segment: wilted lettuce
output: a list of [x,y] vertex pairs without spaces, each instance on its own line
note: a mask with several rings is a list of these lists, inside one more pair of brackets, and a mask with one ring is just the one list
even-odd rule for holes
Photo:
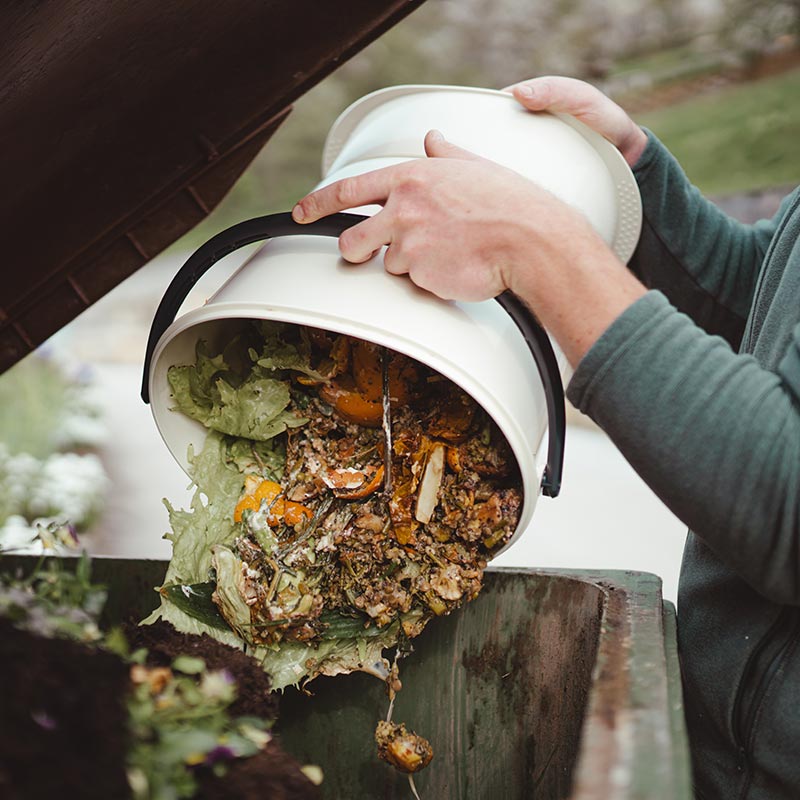
[[285,370],[291,370],[302,373],[316,380],[322,380],[323,376],[311,367],[310,360],[310,345],[302,333],[299,343],[295,344],[285,341],[281,335],[286,326],[282,323],[267,321],[263,321],[258,324],[263,343],[258,351],[251,348],[249,352],[250,357],[260,368],[273,372],[281,372]]
[[290,428],[304,424],[307,420],[285,410],[290,402],[289,387],[285,381],[265,376],[258,364],[242,381],[240,376],[230,370],[222,354],[212,357],[207,353],[207,344],[201,340],[196,347],[197,364],[171,367],[167,374],[175,404],[172,408],[198,421],[211,430],[237,437],[242,437],[257,441],[266,441]]
[[[237,530],[232,518],[232,511],[241,493],[245,478],[235,461],[247,461],[252,442],[233,440],[217,433],[210,433],[201,452],[190,457],[190,466],[197,488],[189,509],[177,509],[167,503],[172,533],[166,536],[173,542],[173,554],[163,585],[200,583],[208,580],[212,565],[212,550],[224,555],[227,548],[233,548]],[[396,624],[368,637],[326,639],[314,645],[287,641],[271,646],[246,645],[246,651],[261,663],[276,689],[298,683],[307,676],[316,672],[315,665],[325,660],[324,675],[346,672],[380,662],[382,650],[396,643],[398,630]],[[144,621],[146,625],[162,618],[182,632],[198,634],[205,633],[226,644],[245,650],[245,643],[236,633],[211,627],[183,611],[163,596],[160,607]],[[215,573],[222,596],[236,598],[236,571],[223,568]],[[282,451],[276,442],[258,444],[259,457],[263,463],[282,464]],[[405,616],[415,619],[413,613]]]
[[[200,454],[190,454],[190,467],[193,479],[197,487],[189,509],[176,509],[166,500],[171,530],[165,537],[172,542],[173,552],[164,581],[164,585],[198,583],[208,580],[211,563],[211,547],[216,544],[231,543],[236,533],[231,510],[235,505],[243,488],[244,477],[236,467],[227,462],[228,444],[222,434],[210,433]],[[160,607],[143,622],[147,624],[161,618],[170,622],[181,631],[189,633],[211,632],[207,627],[162,598]],[[218,631],[218,638],[233,646],[241,646],[235,634]]]

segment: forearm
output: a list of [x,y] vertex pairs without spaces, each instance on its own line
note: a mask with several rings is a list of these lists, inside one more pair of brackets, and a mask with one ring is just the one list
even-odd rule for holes
[[690,183],[680,166],[653,134],[638,126],[620,106],[585,82],[559,76],[543,76],[508,87],[522,105],[531,111],[553,111],[572,115],[613,143],[635,173],[642,194],[644,217],[640,245],[631,262],[632,271],[648,286],[665,291],[674,304],[710,331],[718,332],[734,343],[741,334],[752,294],[756,275],[774,227],[773,220],[747,227],[731,219],[704,198]]
[[765,595],[779,602],[800,603],[800,497],[796,489],[800,480],[800,412],[779,376],[761,368],[753,357],[735,354],[721,338],[709,336],[669,305],[660,293],[651,292],[625,311],[600,338],[579,365],[567,391],[571,401],[600,424],[646,482],[682,521],[686,522],[728,564]]
[[509,274],[506,285],[534,310],[540,321],[556,340],[574,368],[601,335],[627,308],[646,293],[646,289],[616,257],[589,226],[581,224],[574,217],[560,220],[557,208],[551,224],[557,228],[560,223],[563,234],[537,246],[553,246],[553,253],[538,262],[549,265],[550,269],[518,268]]

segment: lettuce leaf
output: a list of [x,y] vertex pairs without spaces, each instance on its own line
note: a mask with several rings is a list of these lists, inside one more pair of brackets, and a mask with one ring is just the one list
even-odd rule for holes
[[207,436],[201,452],[196,455],[190,445],[188,457],[192,479],[197,486],[208,498],[208,512],[212,521],[223,520],[233,530],[232,511],[240,497],[245,478],[233,464],[229,462],[228,454],[232,445],[229,438],[211,431]]
[[[231,514],[242,491],[245,479],[235,466],[227,463],[228,444],[222,435],[211,432],[207,437],[200,455],[189,454],[192,475],[197,488],[188,509],[176,509],[165,499],[172,531],[164,537],[172,542],[173,552],[163,585],[199,583],[208,580],[211,563],[211,547],[216,544],[232,543],[237,533]],[[170,602],[162,598],[160,607],[143,622],[148,624],[164,618],[181,631],[193,633],[203,632],[210,633],[211,629],[183,612]],[[232,632],[222,640],[229,644],[241,643]]]
[[260,354],[252,349],[250,356],[255,363],[262,369],[269,372],[281,372],[285,370],[291,370],[302,373],[315,380],[324,380],[324,376],[311,367],[310,358],[310,347],[306,339],[301,338],[299,342],[293,343],[286,340],[284,335],[289,328],[285,323],[270,321],[261,321],[259,328],[264,341]]
[[[368,639],[323,640],[316,646],[296,642],[281,642],[277,649],[258,648],[257,657],[263,668],[270,676],[273,689],[282,689],[290,685],[297,685],[306,678],[320,674],[329,675],[349,673],[362,667],[382,662],[382,650],[397,643],[396,629],[393,635],[387,632],[387,636]],[[322,670],[317,670],[316,665],[323,665]],[[256,654],[248,650],[251,655]]]
[[256,473],[279,483],[283,475],[285,459],[285,447],[283,441],[274,439],[264,442],[255,442],[250,440],[238,438],[229,439],[227,458],[228,463],[235,466],[238,471],[244,474]]
[[175,404],[173,410],[178,411],[198,421],[209,429],[230,435],[265,442],[289,428],[302,426],[308,420],[286,410],[291,400],[288,382],[268,375],[259,366],[252,369],[246,377],[231,369],[224,355],[210,356],[206,342],[200,339],[196,347],[196,364],[170,367],[167,375]]
[[[270,675],[274,689],[281,689],[289,685],[296,685],[305,678],[319,675],[334,676],[360,670],[384,679],[388,674],[388,664],[382,655],[384,650],[397,645],[400,632],[400,622],[393,622],[376,635],[373,631],[371,636],[336,639],[324,639],[315,645],[299,642],[284,641],[272,648],[260,647],[257,652],[247,651],[259,659],[265,671]],[[401,620],[412,625],[417,624],[423,615],[420,610],[414,610],[401,616]]]
[[199,340],[195,349],[196,360],[194,364],[182,366],[170,366],[167,375],[175,402],[175,409],[195,419],[202,421],[202,417],[210,412],[214,405],[214,381],[216,376],[229,370],[223,354],[212,357],[208,351],[208,343],[204,340]]
[[252,376],[235,389],[222,379],[218,379],[216,385],[219,401],[199,420],[210,429],[230,435],[260,441],[266,441],[283,432],[289,427],[298,427],[306,423],[307,419],[299,417],[285,410],[290,401],[289,388],[285,382],[269,378],[261,378]]

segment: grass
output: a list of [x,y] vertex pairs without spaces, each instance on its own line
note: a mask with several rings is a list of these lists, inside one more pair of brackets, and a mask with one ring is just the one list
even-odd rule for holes
[[800,160],[797,156],[797,144],[800,127],[800,68],[770,78],[738,84],[665,108],[637,116],[637,121],[652,130],[676,156],[693,182],[706,194],[721,195],[800,183]]

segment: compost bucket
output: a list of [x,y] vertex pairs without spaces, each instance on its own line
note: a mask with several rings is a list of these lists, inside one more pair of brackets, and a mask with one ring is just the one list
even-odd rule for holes
[[[143,398],[150,402],[158,429],[176,460],[186,469],[189,444],[198,452],[207,432],[198,422],[173,412],[167,372],[172,365],[192,363],[198,340],[209,341],[211,348],[224,346],[244,320],[279,320],[341,333],[391,348],[426,364],[461,387],[486,410],[507,439],[520,469],[525,498],[516,534],[526,530],[541,490],[552,497],[558,494],[563,457],[564,409],[562,378],[569,366],[523,304],[507,292],[497,302],[471,303],[447,302],[418,289],[406,279],[384,272],[381,254],[355,269],[341,260],[334,237],[360,219],[351,215],[337,215],[306,226],[295,225],[287,214],[246,221],[216,236],[193,255],[174,279],[156,313],[148,344],[143,383]],[[343,113],[330,132],[323,157],[324,181],[421,156],[424,134],[430,127],[441,127],[450,138],[535,180],[581,211],[623,259],[629,258],[638,237],[642,213],[636,184],[626,163],[609,143],[572,118],[524,112],[507,93],[464,87],[404,86],[371,94]],[[174,319],[191,286],[219,259],[242,245],[266,239],[271,240],[247,262],[202,306]],[[546,450],[541,446],[549,429]],[[374,214],[375,207],[359,210]]]
[[[403,664],[403,685],[393,714],[430,740],[437,757],[415,780],[423,798],[689,798],[689,789],[672,610],[662,608],[659,579],[634,573],[560,574],[523,570],[489,571],[481,594],[452,615],[434,620],[413,642],[414,652]],[[527,310],[513,295],[479,304],[445,302],[384,271],[380,255],[355,268],[342,262],[333,238],[360,218],[342,214],[299,227],[285,214],[247,221],[217,236],[194,254],[174,280],[156,314],[148,346],[142,391],[168,448],[186,469],[188,446],[201,447],[207,432],[201,425],[173,411],[167,374],[172,365],[192,363],[198,340],[219,348],[247,320],[270,320],[313,327],[376,343],[416,359],[457,384],[482,406],[505,436],[518,463],[524,489],[524,502],[514,539],[528,527],[539,492],[558,494],[564,434],[562,374],[568,367]],[[323,156],[324,182],[422,156],[422,139],[428,128],[439,127],[450,140],[522,172],[577,207],[624,260],[635,247],[641,216],[638,194],[630,170],[613,147],[574,121],[551,115],[529,115],[504,93],[448,87],[400,87],[370,96],[348,110],[333,127]],[[312,680],[308,693],[285,691],[279,729],[288,750],[302,760],[320,764],[326,776],[323,792],[327,798],[408,798],[407,779],[376,760],[373,736],[376,721],[386,714],[385,686],[364,673]],[[201,307],[175,317],[192,284],[221,257],[244,244],[267,239],[267,243]],[[141,588],[143,572],[164,566],[119,562],[113,569],[130,572]],[[151,573],[150,587],[164,579]]]

